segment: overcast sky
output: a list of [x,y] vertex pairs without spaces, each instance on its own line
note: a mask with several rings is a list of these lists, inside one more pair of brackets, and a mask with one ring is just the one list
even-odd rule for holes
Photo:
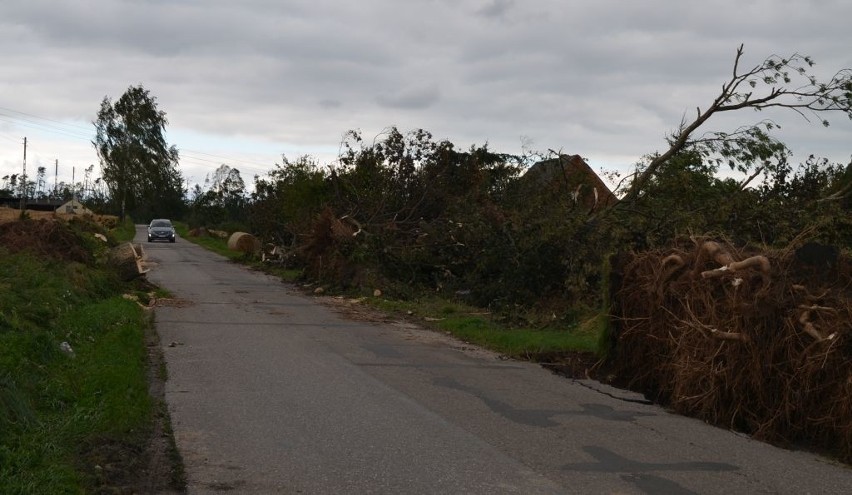
[[[60,180],[70,181],[73,166],[79,181],[84,167],[99,162],[90,143],[94,135],[93,120],[105,95],[116,101],[130,85],[144,85],[169,120],[167,141],[181,149],[181,171],[194,185],[223,163],[240,170],[247,183],[282,160],[309,154],[326,163],[335,159],[344,132],[357,128],[369,139],[391,125],[405,132],[421,127],[464,148],[488,142],[491,150],[508,153],[551,149],[584,156],[594,169],[625,170],[644,155],[664,148],[666,135],[699,107],[706,108],[730,74],[737,46],[745,44],[743,66],[752,67],[770,55],[810,54],[816,61],[815,73],[824,78],[852,65],[852,2],[845,0],[608,1],[530,0],[364,0],[356,1],[294,0],[1,0],[0,5],[0,176],[22,171],[23,137],[28,137],[27,166],[30,175],[44,165],[51,180],[58,159]],[[747,112],[730,119],[710,120],[706,129],[727,130],[771,117],[783,126],[779,137],[795,151],[795,164],[814,154],[847,164],[852,153],[852,126],[847,118],[834,115],[830,129],[806,122],[795,114],[766,115]]]

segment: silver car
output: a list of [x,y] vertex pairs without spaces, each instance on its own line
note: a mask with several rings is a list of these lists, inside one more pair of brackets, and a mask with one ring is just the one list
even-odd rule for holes
[[176,239],[176,235],[174,227],[169,219],[153,219],[149,225],[147,230],[148,242],[152,242],[158,240],[167,240],[172,243],[174,243]]

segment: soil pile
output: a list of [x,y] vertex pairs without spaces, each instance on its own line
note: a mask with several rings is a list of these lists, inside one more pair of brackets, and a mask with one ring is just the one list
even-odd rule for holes
[[675,411],[750,434],[756,438],[785,446],[798,446],[831,452],[848,463],[852,458],[852,260],[834,247],[806,244],[782,250],[762,252],[756,249],[738,249],[724,241],[692,237],[668,249],[623,256],[615,262],[612,277],[613,348],[606,367],[614,376],[617,384],[645,393],[650,399],[671,406]]

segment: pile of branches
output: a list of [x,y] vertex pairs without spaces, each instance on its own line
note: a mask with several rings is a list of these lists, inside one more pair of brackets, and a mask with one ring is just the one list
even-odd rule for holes
[[53,219],[40,219],[38,220],[26,220],[7,223],[0,225],[0,246],[4,247],[9,253],[27,252],[40,256],[46,256],[62,261],[74,261],[89,264],[94,261],[91,252],[81,243],[81,239],[77,236],[67,223]]
[[830,452],[847,462],[852,461],[852,281],[852,261],[835,247],[800,242],[782,250],[738,249],[723,240],[695,237],[678,241],[672,248],[623,256],[614,264],[612,280],[613,346],[607,360],[615,381],[681,413],[699,418],[707,422],[751,434],[758,439],[789,447],[798,447]]

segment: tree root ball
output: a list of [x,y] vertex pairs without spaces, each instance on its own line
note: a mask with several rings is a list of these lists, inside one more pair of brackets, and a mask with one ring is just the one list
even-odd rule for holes
[[679,240],[667,248],[626,255],[613,261],[613,272],[620,274],[611,287],[611,321],[614,346],[610,349],[605,366],[618,384],[640,392],[680,413],[753,435],[758,439],[782,445],[804,445],[835,454],[839,459],[852,463],[852,260],[839,249],[833,270],[818,269],[792,245],[785,249],[762,249],[752,246],[737,247],[724,240],[699,237]]

